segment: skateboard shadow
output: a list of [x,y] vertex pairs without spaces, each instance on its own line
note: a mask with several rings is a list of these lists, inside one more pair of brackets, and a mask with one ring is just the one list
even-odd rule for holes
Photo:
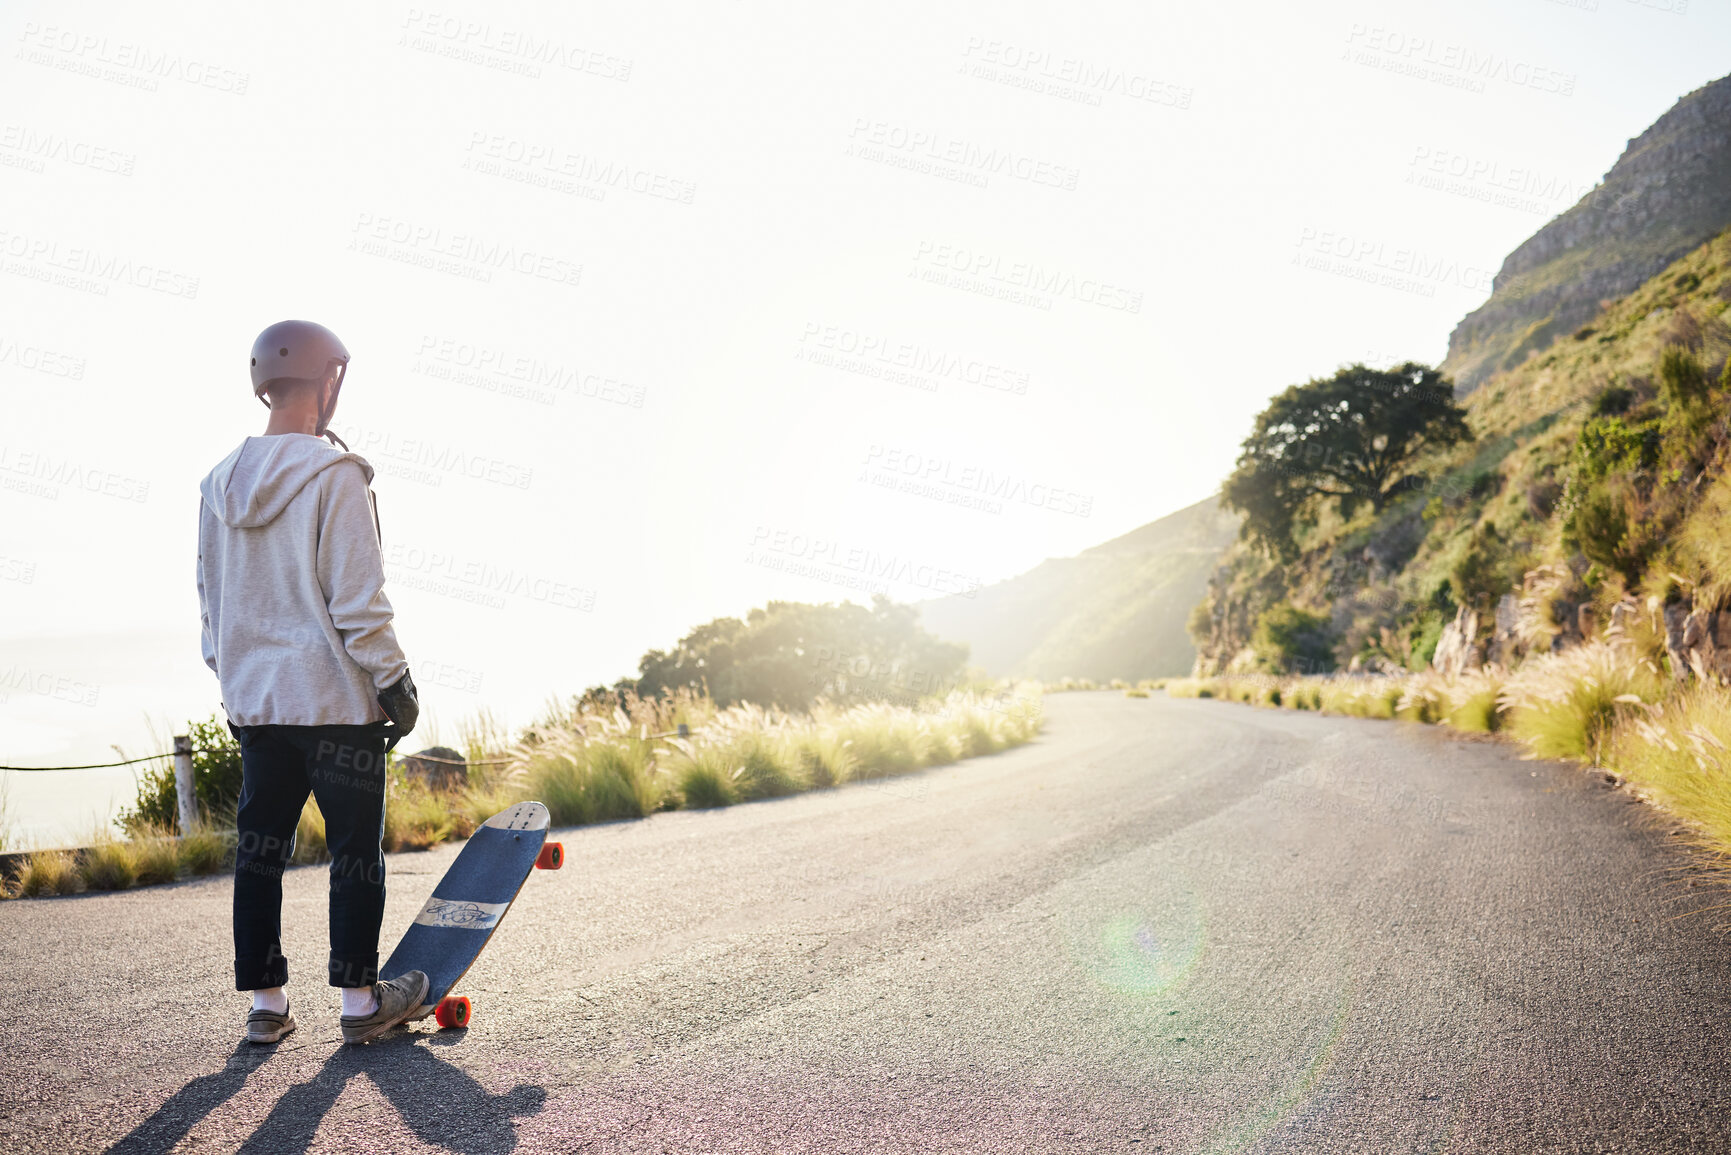
[[112,1155],[167,1151],[174,1147],[205,1116],[238,1093],[250,1075],[275,1054],[275,1048],[263,1048],[242,1040],[226,1061],[223,1070],[193,1079],[132,1131],[107,1150]]
[[[340,1047],[314,1076],[284,1093],[240,1150],[244,1153],[307,1152],[322,1121],[355,1075],[365,1074],[380,1090],[421,1142],[463,1155],[510,1152],[518,1145],[514,1119],[539,1113],[548,1095],[544,1087],[521,1083],[500,1094],[492,1094],[464,1070],[435,1056],[424,1034],[398,1034],[361,1047]],[[376,1119],[367,1126],[389,1128],[387,1119]]]

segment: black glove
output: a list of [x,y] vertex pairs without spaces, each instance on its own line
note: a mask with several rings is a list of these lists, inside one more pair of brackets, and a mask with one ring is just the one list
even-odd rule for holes
[[405,669],[403,676],[394,684],[379,692],[377,696],[380,705],[392,725],[384,731],[390,737],[385,750],[392,751],[399,741],[414,729],[419,713],[418,695],[409,672]]

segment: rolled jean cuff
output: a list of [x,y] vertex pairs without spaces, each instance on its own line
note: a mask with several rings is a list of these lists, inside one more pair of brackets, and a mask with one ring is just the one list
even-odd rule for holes
[[360,955],[347,958],[332,955],[329,960],[329,982],[331,986],[352,988],[369,987],[378,981],[379,956],[376,952],[369,955]]
[[235,959],[236,991],[248,991],[286,986],[288,979],[287,959],[280,954],[270,959]]

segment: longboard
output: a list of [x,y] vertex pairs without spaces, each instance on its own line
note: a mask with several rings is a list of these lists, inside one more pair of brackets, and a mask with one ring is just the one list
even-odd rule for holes
[[473,1011],[467,996],[451,996],[451,991],[482,952],[534,868],[557,869],[563,864],[562,843],[546,841],[550,813],[541,802],[522,802],[494,815],[474,831],[381,969],[380,978],[386,980],[420,969],[430,978],[425,1002],[404,1021],[415,1021],[433,1014],[440,1027],[466,1027]]

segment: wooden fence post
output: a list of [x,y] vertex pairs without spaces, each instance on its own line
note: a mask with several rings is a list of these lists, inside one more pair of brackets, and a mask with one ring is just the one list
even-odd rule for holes
[[196,825],[198,812],[193,769],[191,744],[189,736],[174,736],[174,760],[180,830],[183,837],[191,834]]

